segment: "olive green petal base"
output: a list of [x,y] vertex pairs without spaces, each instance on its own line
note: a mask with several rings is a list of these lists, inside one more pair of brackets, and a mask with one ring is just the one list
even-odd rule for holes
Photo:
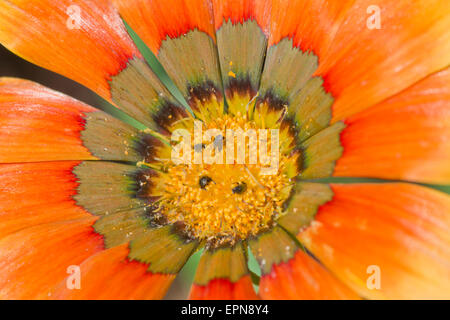
[[268,48],[267,55],[261,80],[261,85],[259,89],[259,95],[256,106],[268,104],[274,108],[286,111],[286,117],[294,123],[297,139],[300,143],[310,138],[322,130],[329,126],[332,116],[332,106],[334,99],[331,94],[327,93],[324,87],[324,81],[321,77],[313,76],[318,66],[318,58],[313,52],[303,52],[300,48],[294,47],[292,39],[285,38]]
[[161,82],[145,61],[139,58],[134,58],[128,62],[127,66],[119,73],[113,77],[109,82],[113,102],[121,109],[129,115],[149,128],[157,131],[160,127],[156,120],[155,122],[154,116],[161,112],[161,109],[179,109],[179,112],[184,112],[184,108],[178,103],[172,95]]
[[130,249],[129,258],[149,265],[148,271],[154,273],[173,274],[178,273],[190,257],[198,247],[198,242],[194,240],[188,239],[182,236],[179,228],[182,226],[170,225],[166,226],[146,229],[142,234],[130,243]]
[[330,123],[332,116],[332,105],[334,101],[333,97],[325,91],[323,84],[324,82],[322,78],[318,77],[313,77],[307,81],[305,85],[297,95],[293,96],[290,104],[289,115],[293,117],[298,128],[298,140],[302,142],[311,137],[328,126]]
[[281,227],[277,226],[272,229],[257,236],[249,241],[249,245],[253,254],[258,262],[263,276],[271,272],[273,265],[277,265],[284,262],[287,262],[292,259],[299,247],[292,237],[285,232]]
[[247,261],[242,243],[239,242],[232,247],[224,247],[213,249],[205,250],[200,260],[195,276],[194,283],[198,285],[207,285],[211,280],[218,279],[226,279],[233,283],[238,281],[245,275],[249,273],[247,265]]
[[81,139],[83,143],[96,158],[119,161],[134,162],[142,161],[147,155],[144,145],[153,144],[157,143],[152,137],[141,132],[129,125],[100,111],[91,112],[86,114],[84,129],[81,133]]
[[157,55],[158,59],[164,67],[167,73],[181,91],[185,99],[189,101],[192,87],[196,87],[205,83],[210,83],[212,87],[222,95],[222,86],[216,45],[214,41],[207,33],[197,30],[193,30],[177,38],[173,38],[167,37],[162,43]]
[[342,156],[344,149],[340,140],[340,135],[342,131],[346,126],[343,122],[338,122],[326,128],[304,142],[302,143],[303,157],[303,170],[298,177],[301,179],[315,179],[331,177],[334,171],[336,161]]
[[[223,82],[227,98],[230,99],[235,87],[239,87],[239,83],[242,82],[246,84],[244,88],[248,87],[254,94],[258,91],[267,45],[267,38],[255,20],[248,20],[241,23],[234,24],[229,20],[224,22],[217,32],[217,40],[219,52],[219,57]],[[241,79],[241,81],[236,81],[236,79]]]
[[303,52],[299,49],[293,46],[292,39],[285,38],[278,43],[268,48],[263,72],[261,80],[260,90],[263,96],[265,92],[273,90],[277,92],[281,98],[292,100],[300,91],[311,77],[318,66],[318,58],[313,53],[307,52]]
[[320,206],[330,201],[333,197],[333,193],[329,185],[317,183],[299,182],[294,188],[291,196],[286,203],[286,207],[284,215],[277,220],[277,224],[281,225],[282,227],[293,235],[297,235],[302,229],[306,228],[310,225],[318,211]]
[[76,195],[73,197],[77,204],[92,214],[101,217],[94,225],[95,231],[104,236],[105,246],[108,248],[128,242],[137,236],[147,227],[151,221],[148,215],[150,209],[149,200],[144,197],[151,186],[147,184],[146,179],[139,180],[140,177],[148,176],[150,177],[156,174],[152,171],[147,169],[140,169],[134,166],[120,163],[97,161],[85,161],[74,168],[73,172],[77,178],[78,186]]

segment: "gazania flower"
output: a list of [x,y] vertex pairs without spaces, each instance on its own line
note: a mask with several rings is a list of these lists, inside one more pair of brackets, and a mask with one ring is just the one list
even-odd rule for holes
[[[190,298],[257,299],[450,298],[450,196],[415,183],[450,184],[450,2],[446,0],[288,0],[99,0],[1,0],[0,5],[0,42],[14,53],[38,65],[80,82],[144,125],[138,129],[92,107],[30,81],[8,78],[0,79],[0,297],[11,299],[161,299],[191,254],[203,249]],[[274,175],[262,175],[263,164],[176,164],[170,159],[174,145],[171,136],[178,129],[192,130],[198,120],[204,129],[279,129],[279,167]],[[123,24],[124,19],[158,58],[186,101],[175,98],[145,61]],[[402,182],[346,184],[328,183],[330,177],[369,177]],[[262,268],[257,292],[248,267],[248,248]],[[69,273],[79,267],[79,288],[68,286]],[[194,155],[206,146],[193,143]]]

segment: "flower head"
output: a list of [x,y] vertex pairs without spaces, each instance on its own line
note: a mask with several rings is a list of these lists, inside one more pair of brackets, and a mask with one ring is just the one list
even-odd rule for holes
[[[0,43],[21,57],[81,83],[140,123],[133,126],[69,97],[29,81],[0,77],[0,297],[31,299],[160,299],[193,253],[202,252],[190,298],[257,299],[450,298],[450,196],[414,183],[450,184],[450,4],[445,0],[320,1],[316,0],[98,0],[12,0],[0,2]],[[172,82],[154,72],[133,40],[138,35],[163,66]],[[401,182],[338,184],[335,177],[368,177]],[[249,248],[260,266],[259,288],[255,290],[248,264]],[[70,270],[79,270],[78,287],[69,286]]]

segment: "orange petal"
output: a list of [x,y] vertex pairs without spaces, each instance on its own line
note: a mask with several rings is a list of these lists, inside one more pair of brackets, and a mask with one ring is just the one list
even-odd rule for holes
[[[345,12],[345,16],[334,36],[329,48],[320,58],[319,68],[315,74],[324,77],[327,89],[336,99],[333,109],[333,122],[340,120],[376,104],[407,88],[428,75],[447,67],[450,63],[450,1],[437,0],[419,0],[415,1],[403,0],[394,1],[388,0],[357,0],[351,8]],[[377,29],[376,21],[378,12],[380,19],[380,29]]]
[[128,61],[135,56],[141,56],[128,34],[117,12],[110,2],[106,0],[91,1],[81,0],[12,0],[0,2],[0,42],[6,47],[18,55],[40,66],[61,74],[81,83],[107,99],[111,97],[108,80],[126,67]]
[[49,295],[49,289],[69,276],[67,267],[79,265],[88,257],[103,249],[103,242],[102,237],[94,233],[92,225],[95,221],[94,217],[75,220],[45,224],[21,230],[0,240],[0,299],[41,299]]
[[19,162],[30,161],[96,159],[82,143],[79,135],[83,129],[83,120],[86,114],[95,110],[73,99],[26,80],[7,78],[0,78],[0,162]]
[[274,265],[270,273],[261,277],[260,286],[260,294],[263,299],[270,300],[282,299],[303,300],[327,300],[350,299],[357,299],[358,296],[333,276],[316,261],[301,250],[298,250],[294,257],[290,261],[282,263],[278,265]]
[[243,277],[235,283],[225,279],[214,279],[204,286],[193,284],[190,295],[190,300],[257,300],[258,298],[253,288],[252,282],[250,276],[248,275]]
[[64,299],[101,299],[108,300],[131,299],[162,299],[176,275],[172,274],[152,274],[147,271],[148,265],[143,264],[136,261],[129,261],[127,257],[129,252],[128,245],[124,244],[98,253],[89,258],[80,265],[80,289],[68,289],[64,280],[55,290],[49,298]]
[[363,297],[372,298],[407,299],[450,299],[450,196],[431,189],[415,185],[394,184],[332,185],[335,198],[320,208],[315,220],[308,229],[297,236],[320,261],[338,277]]
[[450,183],[450,68],[427,78],[403,92],[346,120],[347,126],[341,134],[341,143],[344,148],[343,156],[338,160],[334,172],[334,176],[344,176],[373,177],[416,181],[434,183]]
[[175,83],[181,90],[186,98],[189,100],[192,88],[211,82],[214,84],[214,90],[221,91],[220,71],[215,42],[214,20],[211,0],[167,0],[163,1],[155,0],[113,0],[124,19],[146,44],[157,57]]
[[78,164],[78,162],[51,162],[20,164],[0,164],[0,237],[4,237],[7,235],[32,226],[59,221],[64,221],[92,217],[89,213],[76,205],[73,198],[78,184],[72,171]]
[[101,111],[95,109],[65,95],[30,81],[12,78],[0,78],[0,162],[6,163],[44,161],[69,160],[94,160],[99,158],[107,160],[128,161],[140,161],[142,157],[141,152],[134,147],[135,140],[139,138],[137,130]]

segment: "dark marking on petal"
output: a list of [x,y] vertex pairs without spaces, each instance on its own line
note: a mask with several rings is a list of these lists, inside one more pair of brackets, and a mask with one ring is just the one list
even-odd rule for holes
[[165,100],[157,111],[157,112],[152,115],[152,117],[155,122],[161,130],[163,134],[170,134],[169,129],[173,123],[189,116],[185,109],[166,100]]
[[257,101],[256,106],[257,108],[260,104],[265,103],[269,106],[269,110],[278,111],[285,109],[288,106],[289,102],[287,98],[283,97],[278,94],[276,94],[275,90],[271,89],[267,90],[263,96],[258,98]]
[[144,133],[140,133],[139,137],[133,142],[135,142],[134,146],[141,156],[140,160],[144,159],[146,161],[144,162],[153,163],[158,161],[153,158],[158,152],[158,148],[164,147],[164,144],[158,139],[154,137],[149,134]]
[[154,199],[150,196],[152,189],[154,186],[152,182],[153,180],[152,178],[158,175],[158,173],[151,169],[137,169],[133,172],[129,174],[129,177],[132,182],[128,187],[129,191],[131,191],[134,197],[138,199],[147,201],[148,203],[153,202]]
[[193,85],[192,84],[188,86],[189,97],[188,98],[188,102],[191,107],[194,111],[198,111],[197,101],[204,103],[210,101],[214,95],[218,101],[223,101],[223,96],[220,90],[216,87],[212,81],[208,81],[201,84]]
[[109,81],[112,99],[119,106],[132,117],[138,120],[149,128],[154,130],[158,130],[158,123],[154,120],[152,115],[160,112],[159,110],[167,104],[180,105],[143,59],[136,57],[128,61],[126,67]]
[[256,95],[257,91],[252,85],[250,77],[248,74],[244,76],[239,74],[235,77],[237,78],[232,78],[228,80],[228,84],[226,90],[226,95],[228,99],[232,99],[235,95],[239,96],[243,96],[248,95],[252,97]]

